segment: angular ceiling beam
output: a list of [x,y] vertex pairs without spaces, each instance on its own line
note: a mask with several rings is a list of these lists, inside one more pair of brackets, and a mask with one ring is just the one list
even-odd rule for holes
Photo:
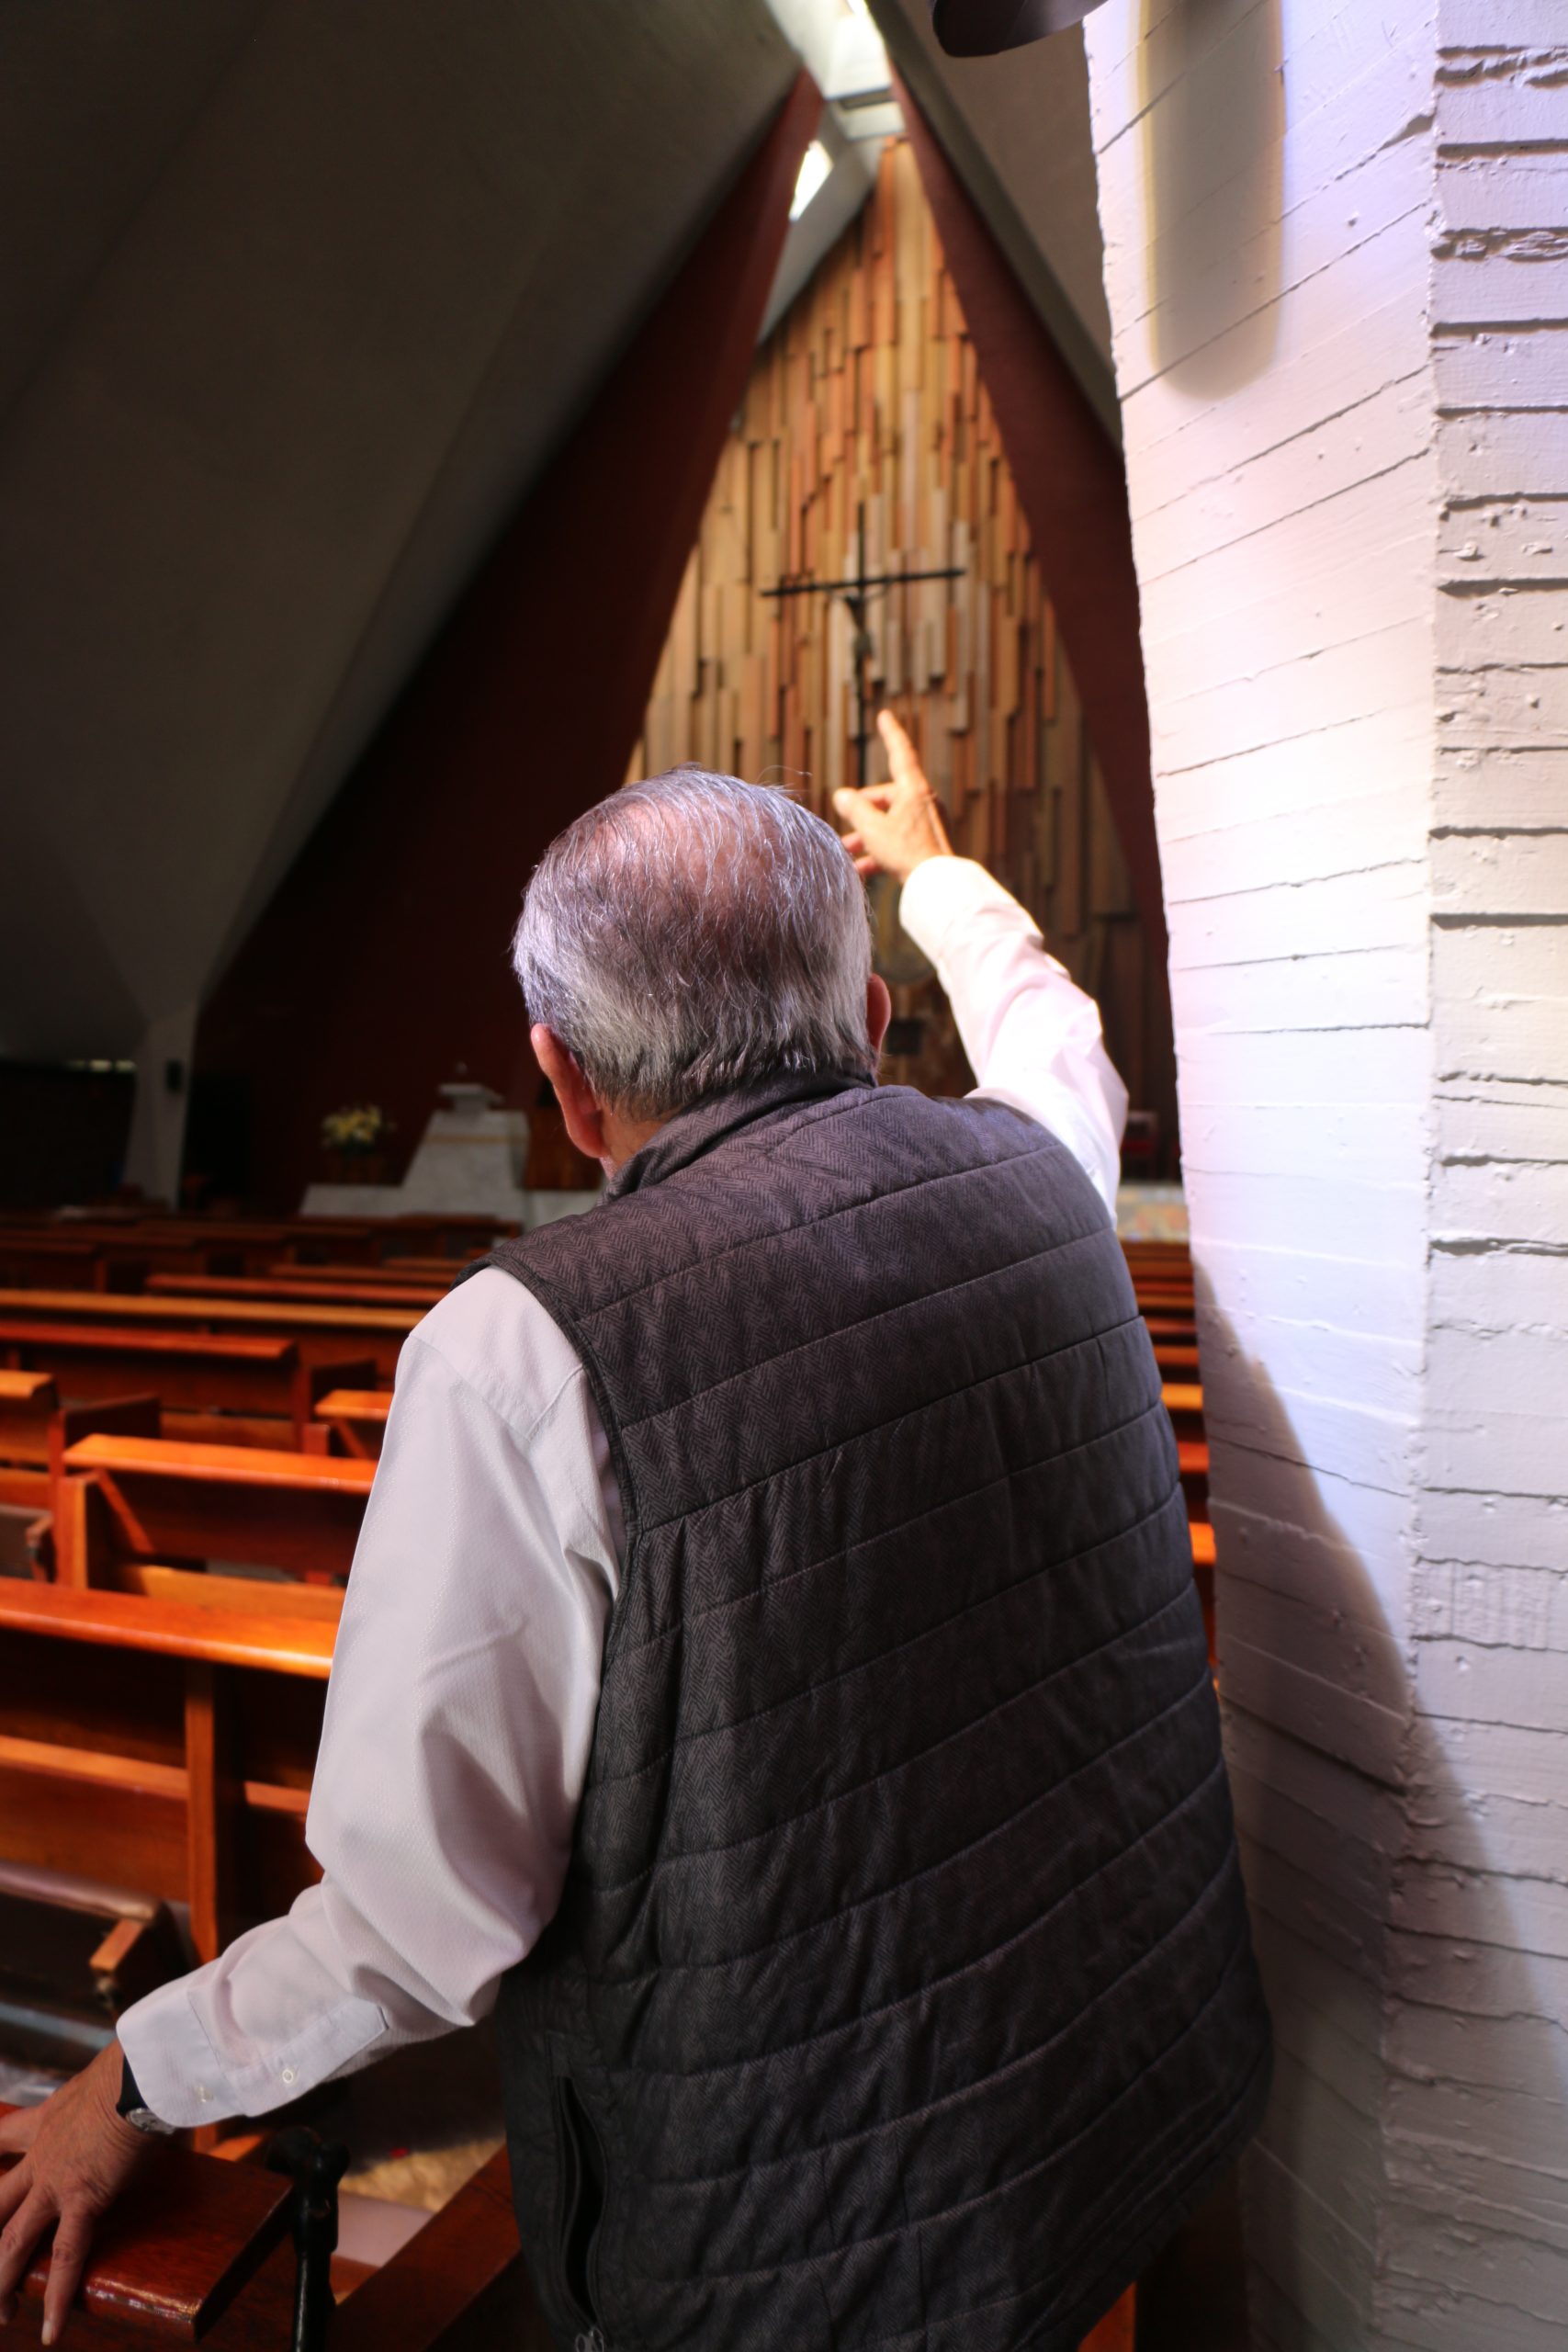
[[898,85],[910,140],[987,391],[989,395],[1078,692],[1140,915],[1162,965],[1167,941],[1151,775],[1149,722],[1140,631],[1140,608],[1123,463],[1053,335],[1027,297],[1008,255],[976,206],[911,91]]
[[529,871],[556,831],[623,780],[726,434],[745,387],[802,156],[818,120],[821,95],[805,72],[669,289],[464,596],[425,661],[247,938],[202,1013],[197,1069],[249,1081],[254,1193],[292,1207],[315,1169],[320,1117],[344,1101],[376,1100],[413,1137],[458,1064],[525,1102],[537,1082],[506,950]]

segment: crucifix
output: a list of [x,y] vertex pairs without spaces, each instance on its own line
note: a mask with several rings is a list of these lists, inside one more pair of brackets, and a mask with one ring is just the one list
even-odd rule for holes
[[866,782],[867,749],[872,734],[867,723],[869,700],[868,663],[874,645],[866,626],[866,610],[871,594],[892,587],[940,580],[953,580],[965,576],[961,567],[871,574],[866,572],[864,504],[857,508],[857,571],[852,578],[828,581],[785,580],[761,594],[772,600],[820,594],[841,596],[854,627],[853,649],[856,714],[856,785],[863,788]]

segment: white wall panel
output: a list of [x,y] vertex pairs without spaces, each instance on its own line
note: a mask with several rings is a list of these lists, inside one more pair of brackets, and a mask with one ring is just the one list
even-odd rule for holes
[[1568,28],[1557,0],[1432,0],[1395,13],[1294,0],[1108,0],[1087,25],[1110,290],[1144,610],[1219,1565],[1219,1651],[1240,1825],[1281,2052],[1278,2093],[1248,2181],[1256,2343],[1267,2352],[1348,2352],[1388,2345],[1548,2352],[1568,2299]]

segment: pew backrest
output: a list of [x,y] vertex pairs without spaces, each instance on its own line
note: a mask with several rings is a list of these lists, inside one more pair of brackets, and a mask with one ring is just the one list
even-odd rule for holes
[[337,1622],[333,1617],[296,1616],[276,1607],[265,1584],[247,1607],[214,1608],[188,1599],[0,1580],[0,1857],[133,1886],[148,1895],[187,1903],[195,1951],[205,1961],[220,1951],[236,1917],[235,1887],[243,1884],[250,1916],[283,1909],[318,1875],[302,1834]]
[[131,1302],[120,1300],[110,1310],[116,1321],[0,1317],[0,1357],[18,1368],[52,1376],[59,1395],[70,1402],[94,1402],[147,1393],[156,1394],[164,1406],[165,1433],[189,1439],[276,1446],[300,1445],[312,1421],[315,1398],[332,1387],[372,1385],[378,1376],[374,1358],[344,1352],[304,1363],[297,1342],[286,1337],[160,1329],[156,1324],[121,1325],[118,1314]]
[[[353,1353],[373,1357],[378,1379],[391,1377],[402,1340],[421,1318],[419,1310],[376,1304],[334,1305],[313,1301],[290,1302],[144,1295],[133,1297],[116,1296],[111,1308],[115,1323],[124,1328],[276,1336],[293,1339],[304,1362],[319,1362]],[[0,1320],[17,1317],[78,1326],[105,1317],[105,1301],[86,1293],[5,1289],[0,1290]]]
[[197,1274],[173,1273],[152,1275],[146,1289],[149,1296],[192,1297],[324,1305],[415,1307],[426,1309],[446,1295],[447,1285],[356,1277],[340,1272],[328,1282],[303,1269],[255,1277],[211,1278]]
[[346,1578],[374,1476],[374,1462],[340,1456],[95,1433],[65,1450],[55,1494],[55,1545],[59,1580],[77,1587],[115,1581],[124,1564],[214,1560],[269,1568],[317,1583]]

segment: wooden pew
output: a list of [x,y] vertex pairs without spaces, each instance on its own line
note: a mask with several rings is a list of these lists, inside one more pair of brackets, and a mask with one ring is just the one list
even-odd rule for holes
[[[1179,1462],[1188,1510],[1195,1576],[1208,1632],[1211,1660],[1214,1657],[1214,1576],[1216,1557],[1213,1531],[1209,1515],[1210,1448],[1203,1433],[1201,1386],[1194,1381],[1167,1381],[1162,1384],[1162,1401],[1170,1416],[1177,1434]],[[1196,1349],[1190,1351],[1196,1370]],[[1163,1362],[1163,1351],[1156,1350],[1156,1359]]]
[[373,1385],[378,1374],[374,1358],[344,1352],[307,1362],[293,1339],[162,1329],[155,1323],[122,1326],[119,1313],[138,1302],[118,1300],[103,1307],[113,1322],[0,1316],[0,1361],[15,1371],[48,1375],[65,1400],[84,1404],[151,1392],[163,1402],[164,1432],[192,1441],[299,1447],[312,1425],[315,1399],[332,1388]]
[[[67,1447],[54,1497],[54,1545],[60,1584],[168,1591],[167,1579],[149,1586],[148,1570],[174,1564],[212,1560],[277,1569],[307,1584],[332,1584],[346,1578],[374,1476],[375,1462],[319,1453],[191,1444],[176,1441],[98,1434]],[[276,1588],[252,1580],[204,1576],[195,1581],[214,1598],[249,1608],[255,1594],[271,1595]]]
[[389,1391],[334,1389],[319,1399],[315,1408],[316,1433],[322,1450],[373,1461],[380,1456],[391,1399]]
[[62,1266],[73,1256],[83,1255],[92,1267],[92,1287],[113,1293],[139,1291],[152,1271],[220,1273],[243,1271],[243,1254],[235,1248],[169,1229],[163,1221],[131,1224],[72,1219],[32,1228],[33,1265],[29,1272],[17,1265],[12,1250],[0,1246],[0,1279],[15,1284],[74,1287],[68,1275],[51,1273],[51,1263],[57,1256]]
[[50,1232],[27,1230],[0,1231],[0,1283],[21,1286],[47,1284],[57,1288],[92,1290],[102,1287],[98,1253],[91,1241]]
[[1202,1426],[1203,1393],[1201,1385],[1194,1383],[1164,1383],[1162,1386],[1162,1400],[1177,1425],[1179,1432],[1185,1430],[1186,1434],[1201,1434]]
[[189,1599],[6,1580],[0,1584],[0,1853],[7,1860],[134,1886],[148,1894],[189,1904],[191,1938],[200,1959],[216,1956],[233,1925],[235,1887],[244,1888],[246,1913],[260,1917],[283,1909],[317,1875],[302,1837],[340,1595],[258,1583],[251,1608],[212,1606]]
[[[97,2227],[80,2297],[61,2339],[61,2352],[153,2352],[201,2343],[211,2352],[285,2352],[291,2342],[297,2261],[292,2242],[293,2182],[278,2171],[174,2145],[161,2147]],[[332,2352],[554,2352],[519,2249],[504,2150],[484,2165],[386,2262],[342,2292],[331,2325]],[[40,2258],[25,2281],[14,2333],[21,2345],[37,2344],[46,2269]]]
[[[144,1295],[115,1298],[111,1311],[115,1324],[122,1328],[276,1336],[294,1340],[303,1362],[321,1363],[359,1354],[375,1360],[377,1380],[390,1380],[402,1340],[421,1318],[418,1310],[378,1305],[337,1306],[321,1303]],[[0,1324],[14,1318],[78,1326],[104,1317],[105,1303],[86,1293],[0,1289]]]
[[343,1286],[357,1294],[409,1286],[434,1288],[443,1295],[468,1261],[433,1259],[389,1260],[378,1265],[363,1267],[333,1262],[292,1265],[282,1261],[267,1268],[268,1278],[295,1280],[319,1289]]
[[[97,2225],[81,2293],[60,2339],[61,2352],[136,2345],[149,2351],[199,2343],[237,2352],[281,2352],[290,2343],[295,2267],[290,2232],[295,2190],[289,2178],[259,2166],[237,2166],[176,2146],[162,2147]],[[46,2261],[39,2257],[23,2285],[14,2335],[22,2345],[39,2342]]]
[[160,1434],[160,1401],[152,1395],[136,1395],[89,1404],[62,1405],[54,1378],[39,1372],[0,1372],[0,1501],[43,1512],[52,1509],[54,1479],[58,1476],[64,1447],[99,1430],[141,1437]]
[[516,1222],[478,1215],[412,1213],[380,1222],[376,1228],[377,1260],[395,1254],[441,1255],[461,1263],[483,1253],[501,1237],[516,1234],[521,1228]]
[[35,1371],[0,1371],[0,1503],[37,1510],[47,1510],[51,1501],[48,1474],[50,1429],[61,1407],[55,1381],[47,1373]]

